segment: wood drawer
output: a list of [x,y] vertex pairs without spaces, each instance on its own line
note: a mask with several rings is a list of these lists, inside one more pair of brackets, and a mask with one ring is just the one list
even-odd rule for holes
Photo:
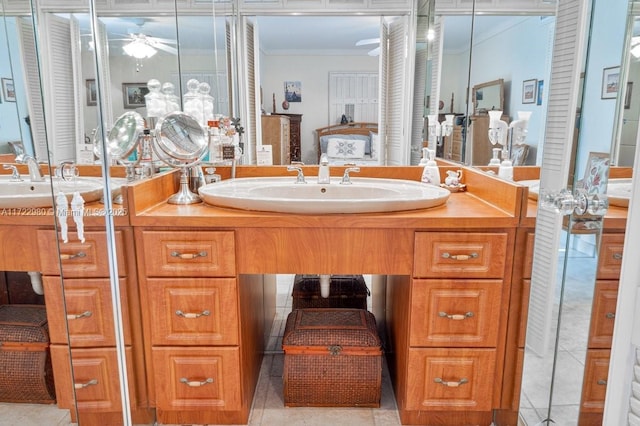
[[622,260],[624,241],[624,234],[605,234],[602,235],[601,240],[600,252],[598,258],[598,265],[596,275],[597,279],[619,279]]
[[[66,346],[58,345],[50,345],[51,354],[55,378],[57,401],[58,407],[73,409],[74,391],[77,402],[77,408],[79,412],[119,412],[122,408],[117,358],[115,348],[72,349],[72,364],[69,358],[69,351]],[[127,347],[125,351],[128,368],[128,380],[132,407],[136,406],[134,389],[133,362],[131,347]],[[70,370],[70,365],[73,366],[73,376]]]
[[486,411],[491,410],[494,389],[499,389],[494,377],[496,353],[494,349],[423,349],[411,348],[409,351],[407,393],[406,410]]
[[238,326],[237,291],[235,278],[201,279],[183,279],[178,281],[167,279],[148,279],[146,283],[146,290],[149,296],[151,323],[151,339],[153,345],[238,345]]
[[601,281],[597,280],[595,286],[594,297],[591,318],[588,348],[595,348],[608,349],[611,347],[617,303],[619,281]]
[[610,354],[610,350],[601,350],[597,349],[587,351],[581,403],[581,412],[599,413],[603,412],[606,391],[609,366]]
[[[60,242],[60,253],[58,257],[58,246],[56,233],[52,230],[38,230],[37,235],[40,255],[41,271],[44,275],[59,275],[63,274],[65,278],[92,277],[110,277],[106,232],[100,231],[89,231],[84,233],[85,239],[84,243],[77,240],[71,240],[67,243]],[[117,256],[118,276],[126,276],[125,252],[122,231],[115,231],[115,240]],[[59,269],[62,264],[62,271]]]
[[[115,330],[111,294],[110,282],[108,278],[74,279],[64,279],[64,296],[60,277],[52,277],[44,276],[43,281],[47,304],[47,314],[51,343],[67,344],[67,329],[69,333],[69,342],[72,347],[84,347],[115,346]],[[128,307],[126,287],[126,278],[119,279],[125,343],[131,344],[131,334],[129,328]]]
[[417,232],[415,235],[414,276],[429,278],[502,278],[504,274],[507,244],[507,233],[461,233]]
[[186,348],[164,347],[153,347],[152,353],[155,377],[155,384],[157,399],[157,408],[162,410],[203,411],[213,410],[230,411],[239,410],[241,406],[241,386],[239,352],[238,347],[194,347]]
[[410,347],[432,346],[495,347],[497,340],[502,283],[500,280],[467,281],[461,280],[414,280],[412,284],[412,292],[410,338]]
[[170,277],[178,276],[187,277],[223,276],[230,277],[235,276],[235,244],[233,231],[185,231],[181,232],[161,231],[142,231],[144,261],[147,276]]

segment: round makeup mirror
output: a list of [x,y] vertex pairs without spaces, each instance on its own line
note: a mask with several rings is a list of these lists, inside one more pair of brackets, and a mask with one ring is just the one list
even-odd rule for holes
[[168,199],[169,204],[192,204],[202,202],[201,198],[189,189],[189,168],[199,163],[207,152],[208,146],[204,130],[192,116],[183,112],[174,112],[166,115],[160,119],[156,125],[156,142],[154,146],[157,156],[171,167],[178,167],[182,169],[180,181],[180,190]]
[[144,119],[140,114],[134,111],[130,111],[121,115],[116,121],[114,125],[107,135],[107,145],[110,155],[115,159],[125,162],[135,149],[137,145],[139,137],[144,132]]

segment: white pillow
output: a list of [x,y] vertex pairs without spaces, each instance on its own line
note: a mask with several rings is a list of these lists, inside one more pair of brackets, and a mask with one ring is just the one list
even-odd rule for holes
[[377,160],[378,158],[378,152],[380,147],[379,144],[379,135],[378,133],[370,132],[371,146],[371,158]]
[[347,158],[356,159],[363,158],[365,154],[365,141],[359,140],[336,138],[329,138],[327,145],[327,155],[331,158]]

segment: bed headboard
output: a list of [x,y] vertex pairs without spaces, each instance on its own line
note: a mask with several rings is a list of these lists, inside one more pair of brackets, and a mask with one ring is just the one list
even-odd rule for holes
[[321,154],[320,137],[331,135],[360,135],[369,136],[371,132],[376,133],[378,132],[378,124],[371,122],[352,122],[345,124],[340,124],[332,125],[316,129],[315,132],[316,135],[315,140],[315,144],[318,162]]

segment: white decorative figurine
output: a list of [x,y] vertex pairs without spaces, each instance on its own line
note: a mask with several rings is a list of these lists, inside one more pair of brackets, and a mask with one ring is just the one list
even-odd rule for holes
[[58,219],[62,239],[64,243],[68,243],[68,227],[67,223],[68,209],[68,202],[66,197],[64,193],[59,192],[56,197],[56,215]]
[[85,242],[84,233],[84,225],[83,221],[84,209],[84,201],[82,197],[79,192],[74,192],[74,194],[71,203],[72,213],[75,224],[76,223],[78,238],[83,243]]

